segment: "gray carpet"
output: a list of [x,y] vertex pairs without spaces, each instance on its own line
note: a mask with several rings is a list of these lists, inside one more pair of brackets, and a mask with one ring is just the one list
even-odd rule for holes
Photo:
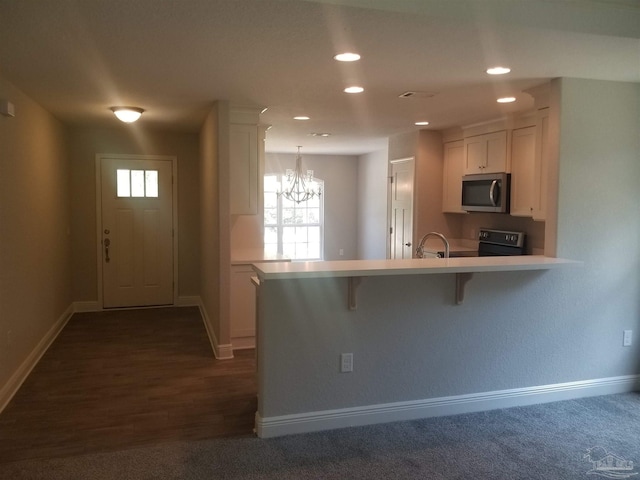
[[[555,479],[639,478],[640,468],[640,394],[631,393],[597,397],[486,412],[346,429],[265,440],[251,437],[162,444],[141,448],[66,458],[40,460],[0,465],[0,479],[209,479],[526,479]],[[594,466],[584,455],[593,447],[592,456],[616,455],[620,459],[634,462],[633,469],[621,472],[615,477],[606,477],[603,470],[591,471]]]

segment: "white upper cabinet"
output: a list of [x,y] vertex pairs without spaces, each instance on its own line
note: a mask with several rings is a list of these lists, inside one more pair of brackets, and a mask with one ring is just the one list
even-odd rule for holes
[[496,132],[468,137],[464,138],[464,174],[498,173],[508,171],[507,166],[507,132],[505,130]]
[[461,208],[462,186],[462,179],[464,167],[464,143],[462,139],[458,141],[444,143],[443,187],[443,192],[442,211],[445,213],[467,213]]
[[548,179],[549,171],[549,146],[548,142],[549,132],[549,108],[539,109],[537,115],[536,122],[537,126],[536,137],[534,170],[533,199],[533,205],[532,215],[534,220],[546,221]]
[[258,125],[230,124],[230,183],[231,187],[230,214],[254,215],[258,213],[258,203],[259,185],[258,181],[259,159],[259,148]]
[[511,134],[511,202],[510,213],[514,216],[520,216],[531,217],[533,214],[534,192],[534,167],[535,161],[536,127],[531,125],[530,127],[522,128],[513,130]]

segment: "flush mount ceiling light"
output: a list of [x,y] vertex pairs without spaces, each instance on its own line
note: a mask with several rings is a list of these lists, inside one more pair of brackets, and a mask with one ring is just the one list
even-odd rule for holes
[[364,90],[364,88],[359,86],[351,86],[344,89],[345,94],[346,93],[362,93]]
[[310,120],[310,117],[306,116],[295,116],[294,119],[295,120],[305,121],[306,120]]
[[501,75],[509,73],[511,69],[507,67],[497,66],[496,67],[492,67],[486,70],[486,73],[490,75]]
[[497,101],[499,103],[511,103],[516,101],[516,98],[514,97],[501,97],[503,98],[498,98]]
[[140,117],[144,111],[144,109],[136,107],[111,107],[110,110],[115,114],[117,118],[123,122],[127,123],[131,123],[137,121]]
[[342,62],[351,62],[360,60],[361,56],[359,54],[350,52],[346,52],[344,53],[338,54],[333,57],[336,60]]
[[308,134],[309,136],[318,137],[328,137],[332,134],[324,132],[313,132]]

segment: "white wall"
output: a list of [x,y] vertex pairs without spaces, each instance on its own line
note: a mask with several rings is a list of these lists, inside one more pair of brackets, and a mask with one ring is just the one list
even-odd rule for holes
[[358,229],[358,246],[357,251],[358,259],[385,259],[387,252],[387,204],[388,172],[388,150],[384,149],[358,157]]
[[[564,79],[552,83],[560,102],[553,106],[560,131],[559,151],[558,255],[585,262],[583,267],[537,272],[476,273],[467,286],[464,305],[454,304],[455,275],[437,275],[364,278],[358,289],[358,309],[350,312],[346,306],[347,279],[266,281],[260,295],[261,337],[258,351],[260,356],[259,413],[262,418],[374,405],[640,374],[640,341],[629,347],[622,347],[622,333],[625,328],[640,332],[640,140],[640,84]],[[339,355],[344,351],[354,353],[354,373],[339,374]]]
[[0,98],[9,100],[15,105],[16,117],[0,117],[0,411],[32,364],[44,345],[69,316],[72,299],[71,290],[70,204],[71,200],[69,184],[70,166],[67,148],[67,131],[60,122],[10,83],[0,77]]
[[[324,188],[323,192],[325,229],[324,234],[324,260],[347,260],[357,258],[357,239],[358,219],[357,215],[358,157],[345,155],[306,155],[302,154],[303,169],[314,169],[314,176],[324,181]],[[287,168],[295,168],[295,154],[266,153],[265,174],[284,173]],[[344,250],[344,256],[339,255],[340,248]]]
[[199,206],[200,202],[198,185],[199,171],[199,143],[197,134],[148,130],[140,125],[115,124],[113,128],[73,127],[69,129],[69,154],[71,163],[70,184],[73,201],[71,207],[72,230],[71,241],[72,253],[73,297],[75,301],[98,301],[97,285],[96,230],[96,183],[95,160],[96,154],[169,155],[177,157],[178,191],[178,296],[197,295],[200,289],[199,280],[200,259],[199,250]]
[[201,253],[200,274],[200,295],[207,325],[207,329],[213,337],[212,343],[217,344],[222,335],[220,318],[221,296],[220,279],[221,275],[220,240],[222,235],[221,230],[219,187],[220,170],[219,165],[219,118],[218,105],[214,105],[208,113],[200,133],[199,189],[200,193],[200,249]]
[[444,154],[442,136],[441,132],[428,130],[418,130],[411,132],[395,135],[389,138],[389,160],[414,157],[415,161],[414,182],[413,229],[413,242],[415,246],[427,232],[436,231],[451,239],[462,238],[462,223],[463,219],[461,215],[442,213],[442,199]]

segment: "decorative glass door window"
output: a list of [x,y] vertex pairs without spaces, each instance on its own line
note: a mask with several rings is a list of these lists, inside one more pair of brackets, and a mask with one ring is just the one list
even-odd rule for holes
[[[321,260],[323,256],[323,196],[317,196],[299,204],[278,194],[283,179],[282,175],[265,175],[264,180],[264,244],[265,254],[270,255],[281,254],[293,260]],[[323,187],[323,182],[315,177],[313,187]]]
[[139,170],[117,169],[117,197],[158,198],[158,170]]

